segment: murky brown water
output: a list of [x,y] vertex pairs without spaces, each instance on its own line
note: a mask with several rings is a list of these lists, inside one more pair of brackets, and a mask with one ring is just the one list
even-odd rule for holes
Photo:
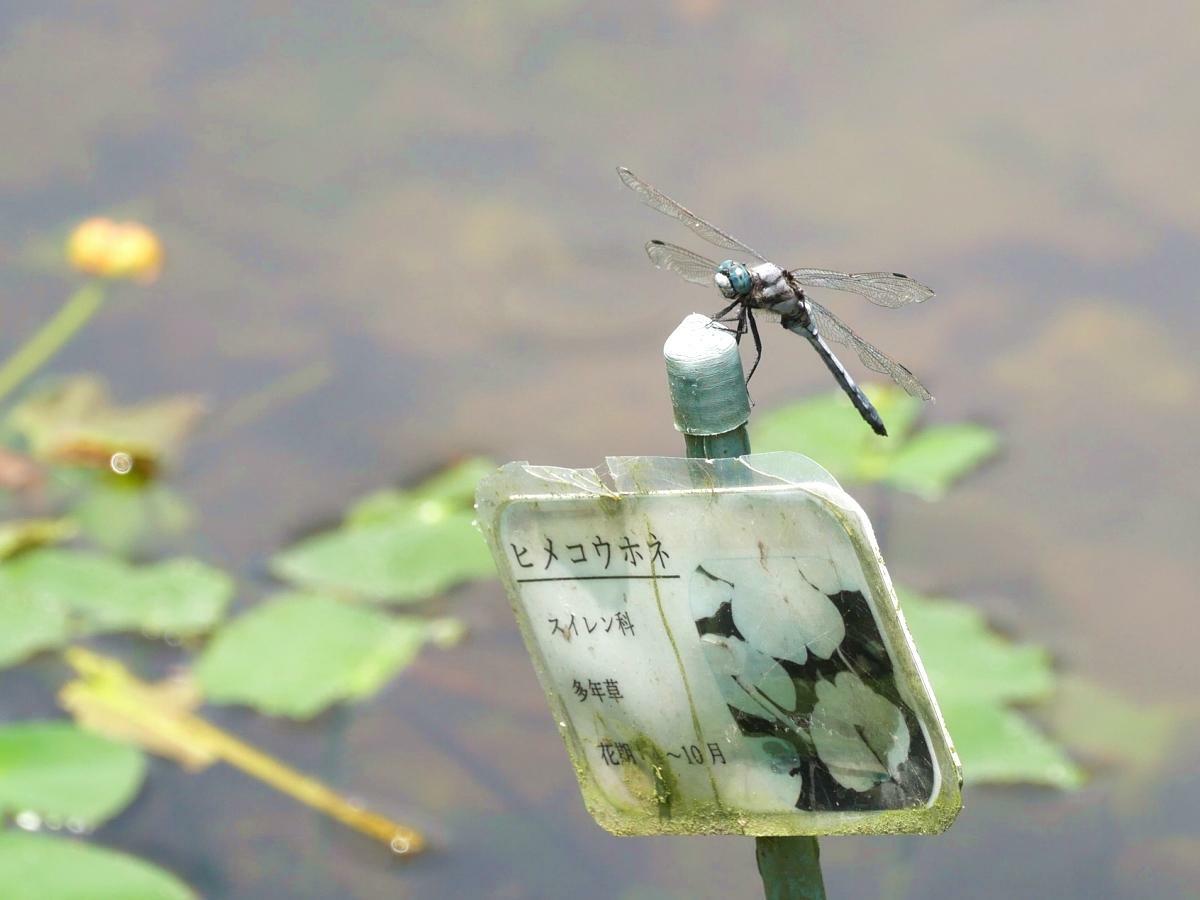
[[[609,453],[677,453],[658,348],[682,315],[713,303],[648,266],[640,247],[647,237],[686,239],[621,189],[612,168],[623,162],[786,264],[907,270],[939,288],[937,301],[901,314],[865,309],[850,297],[835,308],[921,374],[939,397],[929,420],[983,419],[1004,431],[1006,455],[937,506],[895,497],[884,551],[902,582],[974,601],[1010,632],[1048,644],[1064,666],[1141,701],[1190,702],[1199,675],[1195,603],[1200,309],[1193,271],[1200,239],[1198,92],[1197,9],[1189,4],[942,4],[877,12],[680,0],[651,13],[644,5],[549,2],[510,4],[8,4],[0,14],[1,350],[39,323],[64,295],[62,276],[38,268],[39,240],[96,211],[136,215],[161,230],[170,259],[163,281],[109,310],[57,365],[108,372],[124,400],[175,390],[205,391],[218,411],[288,373],[325,363],[333,374],[318,390],[196,444],[175,480],[202,513],[194,551],[262,583],[265,555],[361,493],[468,451],[568,465],[593,464]],[[409,865],[229,770],[190,776],[159,762],[138,802],[96,837],[169,866],[209,897],[752,897],[758,889],[749,839],[615,839],[591,823],[498,586],[481,584],[440,604],[472,622],[474,639],[452,652],[432,653],[373,702],[299,726],[230,710],[214,714],[227,727],[394,813],[428,822],[443,849]],[[1200,738],[1188,726],[1164,769],[1146,777],[1104,770],[1079,794],[971,789],[961,821],[942,839],[825,841],[829,893],[838,897],[1166,897],[1197,883]],[[768,361],[754,387],[762,408],[826,387],[826,376],[806,349],[768,331]],[[6,714],[50,713],[56,672],[46,666],[3,676]]]

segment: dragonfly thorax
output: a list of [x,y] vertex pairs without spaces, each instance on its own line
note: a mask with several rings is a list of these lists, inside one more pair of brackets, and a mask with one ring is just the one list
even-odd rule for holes
[[760,308],[771,309],[781,304],[795,300],[795,293],[783,270],[772,262],[762,262],[749,270],[752,283],[751,305]]
[[714,275],[714,280],[723,296],[730,299],[747,295],[752,288],[753,282],[750,272],[743,264],[730,260],[724,260],[718,267]]

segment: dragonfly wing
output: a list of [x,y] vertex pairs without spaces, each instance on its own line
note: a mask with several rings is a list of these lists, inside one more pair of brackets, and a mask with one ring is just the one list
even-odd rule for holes
[[857,293],[879,306],[894,308],[925,301],[934,295],[933,290],[920,282],[900,273],[879,272],[850,274],[820,269],[802,268],[790,270],[791,277],[802,286],[833,289]]
[[810,299],[806,299],[812,320],[817,333],[828,339],[854,350],[862,362],[868,369],[888,376],[912,396],[931,401],[932,396],[912,372],[857,335],[828,310]]
[[764,262],[768,261],[761,254],[693,213],[651,185],[642,181],[625,167],[618,167],[617,172],[623,183],[638,194],[643,202],[664,214],[680,221],[707,241],[719,247],[745,252]]
[[646,252],[656,267],[674,272],[689,282],[713,287],[713,276],[717,267],[717,263],[680,246],[656,240],[646,243]]

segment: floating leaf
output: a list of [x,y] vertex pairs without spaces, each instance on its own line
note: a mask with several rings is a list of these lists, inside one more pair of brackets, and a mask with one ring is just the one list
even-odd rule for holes
[[22,597],[36,604],[62,604],[77,621],[81,630],[93,632],[135,630],[154,635],[186,636],[206,632],[220,619],[234,592],[233,581],[224,573],[193,559],[181,558],[137,568],[107,555],[49,548],[28,552],[0,564],[0,596]]
[[41,651],[61,646],[72,636],[73,628],[66,604],[54,600],[39,601],[24,593],[7,589],[0,580],[0,668],[16,664]]
[[[874,436],[841,392],[824,394],[762,414],[752,426],[752,445],[757,453],[785,450],[801,452],[818,462],[840,481],[850,483],[861,479],[859,473],[864,456],[870,453],[882,453],[882,449],[872,451],[872,446],[898,439],[894,429],[892,436],[882,439]],[[878,392],[870,389],[873,400]]]
[[345,526],[366,526],[392,522],[402,519],[412,519],[418,516],[419,501],[415,500],[410,494],[396,489],[387,488],[372,493],[360,499],[347,511],[344,521]]
[[375,600],[414,603],[464,581],[494,575],[494,562],[474,524],[474,487],[481,476],[495,468],[482,460],[474,459],[453,467],[409,491],[386,490],[372,494],[352,507],[342,528],[314,536],[275,555],[271,562],[272,571],[281,578],[305,588],[334,593],[348,593]]
[[1020,715],[999,705],[986,703],[973,703],[952,696],[949,701],[940,702],[942,711],[962,762],[965,781],[976,784],[993,783],[1003,784],[1022,783],[1038,784],[1064,789],[1078,788],[1084,781],[1083,772],[1067,757],[1062,749],[1041,733]]
[[196,895],[182,882],[164,870],[131,856],[71,839],[8,831],[0,833],[0,879],[6,900],[94,900],[99,897],[124,898],[140,900],[194,900]]
[[485,458],[469,458],[438,473],[410,490],[386,489],[367,495],[352,506],[345,517],[348,525],[363,525],[386,521],[436,521],[454,513],[473,509],[476,485],[482,478],[495,470],[495,464]]
[[492,461],[483,457],[470,457],[447,467],[423,481],[410,490],[411,494],[424,500],[439,500],[460,505],[473,506],[476,488],[481,478],[493,473],[496,467]]
[[1071,748],[1088,759],[1103,763],[1126,765],[1140,772],[1151,772],[1162,765],[1184,722],[1195,717],[1195,712],[1171,703],[1136,703],[1103,686],[1076,677],[1063,679],[1047,711],[1057,731]]
[[953,483],[996,453],[998,446],[998,437],[993,430],[975,424],[966,423],[932,427],[918,433],[892,455],[883,478],[889,484],[927,499],[936,499],[943,495]]
[[338,593],[346,592],[381,601],[412,602],[437,594],[460,582],[494,575],[494,564],[479,532],[473,527],[473,513],[459,513],[432,523],[382,522],[370,525],[345,528],[310,538],[274,556],[270,569],[281,578],[307,588]]
[[958,696],[966,700],[1034,702],[1047,699],[1054,690],[1055,681],[1048,652],[1040,646],[1013,643],[990,630],[983,616],[977,609],[960,602],[930,599],[901,588],[897,590],[905,617],[918,643],[926,670],[936,687],[939,700]]
[[841,391],[822,394],[764,414],[754,426],[753,439],[755,451],[790,450],[802,452],[826,466],[840,480],[863,480],[872,467],[872,459],[885,457],[895,444],[903,442],[910,432],[922,405],[920,401],[893,387],[884,385],[866,385],[862,387],[888,426],[889,437],[881,439],[869,429]]
[[270,714],[307,719],[337,701],[367,697],[414,660],[422,645],[444,633],[443,623],[414,617],[394,617],[376,609],[352,605],[319,595],[285,594],[268,600],[224,626],[208,644],[196,667],[196,675],[208,699],[218,703],[245,704]]
[[0,560],[6,559],[24,550],[43,545],[69,540],[77,534],[79,529],[74,521],[67,519],[20,519],[0,523]]
[[50,389],[37,393],[14,408],[9,415],[10,425],[25,438],[34,457],[52,462],[88,465],[99,467],[109,466],[113,454],[126,453],[133,459],[134,471],[151,472],[164,459],[175,452],[202,412],[204,404],[196,397],[178,396],[126,407],[114,406],[104,382],[89,376],[75,376]]
[[901,589],[901,604],[963,765],[964,776],[969,782],[1035,783],[1064,788],[1077,787],[1084,780],[1081,770],[1055,745],[1006,704],[1044,700],[1053,692],[1055,681],[1047,652],[1040,647],[1014,644],[989,631],[982,616],[972,608],[950,601],[928,599]]
[[71,515],[89,541],[113,553],[129,555],[165,538],[177,536],[188,528],[192,520],[192,510],[180,496],[162,483],[104,474],[86,491],[71,510]]
[[829,470],[843,484],[882,482],[932,500],[942,495],[953,483],[996,452],[999,440],[993,430],[974,424],[943,425],[912,432],[922,404],[894,386],[874,385],[864,388],[889,428],[889,437],[881,439],[872,433],[840,391],[822,395],[762,416],[752,432],[755,451],[792,450],[806,454]]
[[122,810],[136,795],[144,776],[144,759],[137,750],[85,732],[67,722],[28,722],[0,727],[0,814],[12,816],[22,813],[32,814],[42,821],[76,825],[81,829],[92,829]]

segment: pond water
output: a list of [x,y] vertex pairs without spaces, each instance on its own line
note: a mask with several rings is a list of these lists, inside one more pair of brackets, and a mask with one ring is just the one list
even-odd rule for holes
[[[171,479],[200,512],[188,549],[267,589],[263,559],[296,536],[336,517],[351,498],[471,452],[576,467],[615,454],[678,454],[659,348],[685,313],[714,310],[716,299],[652,269],[640,247],[650,236],[689,243],[690,234],[635,203],[612,170],[624,163],[786,265],[905,270],[938,288],[935,301],[905,312],[877,311],[847,295],[827,298],[861,332],[914,368],[939,397],[928,421],[982,420],[1002,430],[1005,453],[936,506],[902,496],[888,499],[884,554],[899,581],[977,604],[1003,631],[1048,645],[1062,666],[1142,703],[1194,709],[1199,427],[1195,260],[1200,249],[1199,118],[1179,114],[1197,103],[1196,5],[972,3],[866,11],[777,3],[746,9],[714,0],[588,5],[551,0],[516,4],[8,3],[0,13],[0,242],[0,348],[7,352],[62,300],[64,276],[43,266],[44,243],[95,212],[136,216],[161,232],[169,258],[163,278],[151,290],[130,290],[55,362],[58,371],[103,371],[124,401],[177,390],[207,394],[216,418],[267,385],[300,371],[327,372],[317,387],[231,428],[202,432]],[[433,606],[468,620],[472,638],[451,651],[433,651],[373,700],[299,725],[224,709],[213,720],[388,813],[427,825],[440,847],[409,863],[222,766],[197,777],[157,760],[141,797],[96,839],[160,862],[210,897],[753,897],[760,888],[748,838],[615,839],[592,823],[498,584],[459,589]],[[1153,770],[1101,767],[1081,792],[968,788],[961,820],[944,838],[830,839],[822,843],[831,897],[1164,897],[1199,880],[1200,733],[1182,712],[1180,736]],[[763,410],[830,386],[809,350],[771,327],[753,398]],[[50,663],[3,674],[0,715],[52,715],[60,670]],[[140,648],[149,671],[181,659],[176,651]],[[869,513],[883,510],[879,493],[864,493]]]

